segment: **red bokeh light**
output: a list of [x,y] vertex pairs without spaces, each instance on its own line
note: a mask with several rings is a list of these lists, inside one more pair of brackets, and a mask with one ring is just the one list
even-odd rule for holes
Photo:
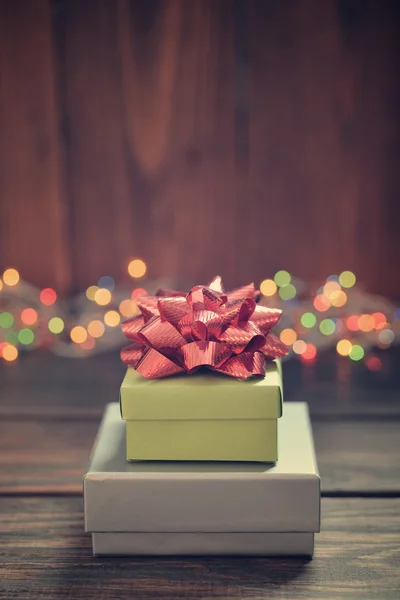
[[36,322],[38,318],[38,314],[37,311],[32,308],[26,308],[21,311],[21,320],[23,324],[28,325],[32,325]]
[[351,331],[358,331],[359,329],[359,317],[358,315],[354,315],[349,317],[348,317],[346,322],[347,328]]
[[133,290],[131,296],[132,300],[134,300],[139,296],[144,295],[148,295],[147,291],[143,288],[135,288],[137,289]]
[[301,359],[307,361],[312,361],[316,358],[317,350],[315,346],[315,345],[308,343],[306,349],[301,355]]
[[57,295],[55,291],[51,288],[44,288],[40,293],[40,300],[43,304],[48,306],[52,305],[56,302],[57,298]]
[[369,370],[374,371],[379,371],[382,367],[382,362],[379,357],[373,355],[366,358],[366,364]]

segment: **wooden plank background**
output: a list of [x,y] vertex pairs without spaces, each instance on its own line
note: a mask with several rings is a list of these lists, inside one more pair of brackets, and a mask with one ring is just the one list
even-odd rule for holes
[[107,273],[122,282],[130,256],[145,258],[151,278],[178,276],[189,282],[206,281],[214,272],[222,272],[228,286],[263,278],[281,266],[311,281],[350,267],[369,290],[400,298],[400,281],[397,275],[400,176],[398,107],[400,100],[398,71],[400,7],[398,0],[171,0],[0,0],[0,268],[15,265],[25,278],[41,286],[52,285],[65,294],[80,290]]

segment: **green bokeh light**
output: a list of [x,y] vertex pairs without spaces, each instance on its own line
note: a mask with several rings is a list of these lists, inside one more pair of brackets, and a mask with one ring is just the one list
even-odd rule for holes
[[364,350],[361,346],[357,345],[353,345],[349,355],[350,358],[355,361],[361,361],[364,356]]
[[12,314],[8,312],[4,312],[0,314],[0,327],[5,328],[11,328],[14,323],[14,318]]
[[280,270],[275,274],[274,279],[274,280],[278,287],[284,286],[290,284],[291,280],[291,276],[288,272],[284,270]]
[[289,300],[293,299],[296,295],[296,290],[295,286],[290,283],[279,288],[279,296],[284,300]]
[[350,271],[345,271],[340,274],[339,279],[340,285],[345,288],[349,288],[353,287],[356,281],[356,278],[354,273]]
[[57,334],[61,333],[64,329],[64,321],[59,317],[54,317],[49,320],[48,327],[51,333],[56,334]]
[[27,345],[31,344],[34,340],[35,337],[33,331],[29,328],[24,328],[19,331],[18,336],[18,341],[22,344]]
[[331,319],[323,319],[320,324],[319,328],[322,334],[327,335],[332,335],[335,331],[335,322]]
[[307,312],[302,315],[301,319],[301,323],[304,327],[309,328],[311,328],[315,326],[316,322],[316,317],[313,313]]

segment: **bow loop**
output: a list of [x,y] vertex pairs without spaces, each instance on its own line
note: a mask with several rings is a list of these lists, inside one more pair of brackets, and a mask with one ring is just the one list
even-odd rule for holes
[[225,294],[222,285],[221,278],[217,276],[206,286],[194,286],[186,297],[182,292],[163,290],[156,296],[141,296],[137,303],[142,314],[122,323],[122,331],[133,344],[121,351],[121,358],[126,365],[133,367],[146,378],[155,379],[185,372],[191,374],[203,367],[240,379],[245,379],[253,375],[264,376],[266,360],[284,356],[289,349],[269,330],[279,321],[281,311],[255,305],[258,294],[253,283]]

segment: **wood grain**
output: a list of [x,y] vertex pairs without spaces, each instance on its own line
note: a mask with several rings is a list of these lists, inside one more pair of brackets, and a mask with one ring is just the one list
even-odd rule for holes
[[[21,493],[64,493],[81,494],[82,481],[98,426],[98,420],[20,420],[7,420],[0,423],[0,494]],[[381,493],[400,494],[400,448],[399,421],[361,422],[322,422],[314,421],[313,426],[318,463],[322,481],[322,493],[328,495],[333,493],[350,494]]]
[[[126,277],[126,265],[130,256],[142,256],[148,261],[150,277],[171,275],[208,280],[215,270],[223,269],[228,279],[232,280],[233,222],[221,219],[227,206],[231,208],[234,181],[233,42],[233,0],[194,0],[189,3],[179,0],[146,3],[124,0],[114,3],[90,0],[84,3],[73,0],[66,3],[58,21],[59,54],[58,59],[65,99],[63,111],[66,128],[66,165],[73,218],[74,272],[76,286],[83,287],[106,272],[120,280]],[[224,241],[216,250],[210,242],[218,233]]]
[[265,236],[249,236],[247,250],[252,257],[259,253],[258,272],[267,267],[288,266],[299,275],[309,280],[328,272],[338,272],[348,265],[369,288],[378,290],[382,284],[387,294],[396,294],[395,276],[391,259],[394,240],[392,226],[387,225],[388,243],[382,246],[382,232],[390,214],[399,222],[393,191],[400,182],[395,164],[397,152],[394,98],[398,97],[399,87],[393,75],[396,69],[398,41],[397,35],[398,3],[389,1],[378,12],[375,2],[350,2],[307,0],[284,3],[259,2],[250,0],[247,24],[249,99],[249,162],[247,192],[255,209],[244,216],[246,230],[257,230],[257,223],[264,223]]
[[0,270],[13,263],[33,283],[56,286],[59,292],[81,290],[108,272],[121,282],[126,278],[126,264],[133,255],[147,260],[151,278],[175,276],[190,284],[208,280],[215,272],[222,272],[228,287],[252,279],[258,282],[282,266],[311,281],[351,267],[368,290],[400,298],[397,263],[400,217],[397,200],[400,183],[398,156],[400,89],[398,71],[400,13],[398,1],[293,0],[289,2],[262,2],[258,0],[116,0],[57,0],[19,1],[3,0],[0,4],[0,181]]
[[32,280],[41,287],[55,286],[60,294],[70,287],[70,248],[67,243],[68,233],[68,213],[63,178],[61,141],[59,135],[59,114],[56,81],[52,47],[52,30],[49,0],[17,0],[2,0],[0,7],[0,243],[0,269],[10,266],[17,267],[25,279]]
[[43,597],[76,599],[81,598],[162,598],[166,599],[189,598],[303,598],[311,599],[336,598],[381,598],[394,600],[400,586],[399,560],[400,512],[400,500],[365,500],[324,499],[322,503],[322,532],[316,536],[315,558],[310,562],[300,559],[228,558],[195,558],[179,559],[123,558],[101,559],[91,557],[91,537],[83,532],[82,501],[74,498],[0,499],[0,533],[2,540],[0,552],[0,598],[32,598]]

